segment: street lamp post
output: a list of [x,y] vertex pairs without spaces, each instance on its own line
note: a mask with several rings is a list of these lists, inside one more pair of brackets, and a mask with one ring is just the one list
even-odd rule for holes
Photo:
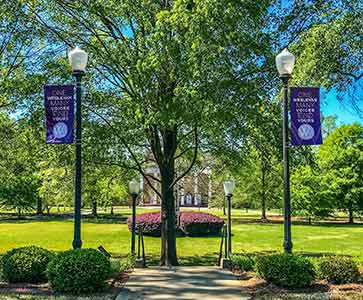
[[231,222],[231,204],[233,193],[235,187],[235,183],[234,180],[226,180],[223,185],[226,198],[227,202],[227,234],[225,238],[226,248],[225,258],[222,259],[221,263],[221,267],[227,269],[231,268],[231,264],[232,244],[232,240],[231,235],[232,237]]
[[227,246],[227,256],[229,259],[232,252],[232,241],[231,234],[232,236],[231,223],[231,201],[233,194],[233,192],[235,187],[235,183],[233,180],[229,180],[224,182],[224,189],[227,200],[227,240],[226,238]]
[[84,51],[77,47],[68,53],[69,61],[72,68],[73,75],[76,80],[76,146],[75,179],[75,191],[74,204],[75,208],[74,219],[74,237],[72,245],[74,249],[82,248],[81,231],[81,207],[82,185],[82,154],[81,150],[82,132],[82,118],[81,111],[82,105],[81,101],[82,91],[81,80],[84,75],[87,64],[88,58],[88,54]]
[[294,67],[295,59],[294,55],[290,53],[286,48],[281,53],[276,56],[276,66],[278,70],[279,74],[284,86],[283,116],[283,153],[284,175],[284,240],[283,245],[285,253],[291,253],[293,245],[292,246],[291,229],[291,218],[290,181],[289,158],[289,137],[288,133],[289,127],[288,120],[288,105],[289,81]]
[[135,256],[136,252],[135,249],[135,245],[136,225],[136,202],[138,195],[140,191],[140,186],[139,182],[133,180],[129,182],[129,192],[132,197],[132,223],[131,246],[131,252],[132,256]]

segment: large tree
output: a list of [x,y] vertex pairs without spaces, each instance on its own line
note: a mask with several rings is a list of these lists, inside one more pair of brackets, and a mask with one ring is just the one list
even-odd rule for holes
[[352,109],[361,117],[363,117],[363,103],[361,97],[363,86],[363,42],[362,38],[363,30],[363,9],[362,2],[358,0],[353,0],[349,1],[337,1],[335,8],[331,13],[326,15],[323,22],[316,24],[299,36],[299,39],[292,49],[297,56],[297,64],[294,71],[295,80],[300,83],[321,86],[330,91],[334,91],[338,97],[348,109]]
[[312,218],[323,218],[331,215],[336,207],[337,202],[335,198],[335,189],[330,184],[331,177],[326,175],[318,166],[303,165],[293,170],[291,180],[292,207],[295,215],[302,215],[307,217],[310,225]]
[[55,42],[71,45],[80,44],[90,53],[90,84],[88,96],[88,107],[94,114],[94,120],[108,127],[109,137],[104,143],[110,157],[114,154],[113,148],[119,145],[128,152],[126,156],[133,160],[133,166],[149,181],[145,173],[145,160],[149,150],[160,171],[160,178],[153,178],[161,183],[161,190],[156,190],[162,200],[161,214],[162,230],[161,264],[177,265],[174,186],[192,167],[209,131],[219,129],[226,138],[232,138],[234,128],[225,126],[224,121],[237,117],[242,121],[252,115],[254,102],[267,93],[264,84],[268,83],[269,69],[267,65],[271,60],[267,35],[261,32],[264,25],[262,18],[268,11],[269,1],[193,1],[189,0],[167,1],[78,1],[55,0],[47,2],[43,9],[36,12],[36,19],[48,30]]
[[177,264],[175,218],[175,202],[173,190],[180,179],[191,170],[197,158],[199,150],[217,153],[221,151],[238,152],[244,146],[248,132],[248,122],[254,115],[255,105],[274,92],[277,80],[273,63],[274,54],[283,47],[295,41],[298,34],[309,29],[316,22],[320,22],[320,13],[326,13],[334,1],[309,1],[305,4],[295,2],[283,7],[279,5],[279,1],[268,1],[168,0],[156,1],[128,0],[120,2],[115,0],[101,1],[38,0],[29,2],[40,6],[28,6],[38,22],[49,34],[47,41],[52,43],[52,47],[82,45],[90,54],[90,66],[87,78],[88,88],[87,106],[92,115],[92,122],[98,126],[104,126],[102,143],[104,151],[103,159],[109,163],[127,166],[138,171],[148,182],[150,177],[145,176],[146,157],[151,158],[160,169],[160,178],[152,178],[161,184],[161,191],[155,189],[162,201],[161,215],[162,231],[161,264]]
[[318,154],[319,163],[321,166],[321,172],[325,173],[328,179],[330,193],[334,195],[334,201],[336,201],[336,208],[341,209],[348,212],[349,222],[353,224],[354,218],[354,213],[360,213],[363,209],[363,132],[363,126],[356,124],[351,125],[344,125],[333,130],[326,139],[323,145],[321,145]]

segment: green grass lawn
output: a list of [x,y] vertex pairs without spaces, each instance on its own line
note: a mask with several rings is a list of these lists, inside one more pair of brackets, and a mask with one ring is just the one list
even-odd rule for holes
[[[355,255],[362,255],[363,225],[334,225],[330,224],[322,225],[302,225],[294,224],[292,230],[294,251],[321,253],[331,253]],[[73,224],[71,220],[59,221],[4,221],[0,221],[0,254],[16,247],[35,244],[53,250],[65,250],[71,247],[73,236]],[[276,251],[281,250],[283,231],[283,224],[261,223],[250,223],[234,221],[233,226],[233,252]],[[107,224],[84,222],[82,226],[82,238],[84,247],[97,247],[101,244],[114,255],[125,255],[129,253],[130,235],[126,224],[111,223]],[[216,256],[219,250],[220,238],[215,236],[194,238],[188,237],[181,237],[177,240],[179,256],[189,257],[198,256]],[[145,237],[146,254],[156,256],[160,250],[160,238]]]
[[[292,233],[295,252],[302,252],[308,254],[338,254],[345,255],[362,256],[362,250],[363,224],[354,225],[329,223],[317,225],[310,225],[299,223],[294,223],[292,229]],[[38,245],[53,250],[59,251],[71,248],[73,236],[73,220],[0,220],[0,255],[12,248],[30,245]],[[254,222],[245,218],[260,218],[259,211],[246,211],[234,210],[233,214],[234,218],[232,230],[233,234],[233,253],[252,252],[281,251],[282,247],[283,229],[283,224]],[[118,220],[114,220],[110,223],[103,223],[104,221],[85,220],[82,224],[82,234],[83,246],[95,248],[102,245],[115,256],[126,256],[130,250],[130,235],[126,224],[122,224]],[[191,238],[187,237],[179,237],[177,240],[180,263],[185,265],[216,264],[219,250],[220,236]],[[85,297],[55,296],[17,295],[13,294],[0,294],[0,300],[109,300],[114,299],[114,295],[108,294]],[[160,249],[160,238],[145,237],[146,253],[148,257],[149,264],[158,260]],[[129,209],[123,208],[116,212],[121,215],[129,215]],[[213,214],[223,215],[222,210],[211,210]],[[139,212],[150,211],[155,211],[155,209],[140,209]],[[118,262],[118,258],[113,261]],[[358,298],[348,298],[353,300]]]

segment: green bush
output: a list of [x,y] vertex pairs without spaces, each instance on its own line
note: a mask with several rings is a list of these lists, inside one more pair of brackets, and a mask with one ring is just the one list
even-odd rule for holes
[[45,249],[35,246],[29,246],[11,250],[4,255],[1,259],[2,278],[6,281],[11,283],[22,282],[28,282],[32,283],[43,282],[47,281],[46,272],[47,266],[50,261],[54,255],[53,253]]
[[119,271],[122,272],[126,272],[132,270],[135,266],[135,258],[131,256],[129,256],[120,260],[120,266]]
[[254,266],[254,261],[251,257],[244,255],[233,255],[231,258],[232,266],[233,268],[238,269],[245,272],[252,271]]
[[275,255],[260,256],[256,257],[256,261],[255,266],[257,273],[264,279],[268,282],[284,287],[289,288],[297,288],[309,286],[315,278],[315,271],[313,266],[309,260],[303,257],[299,256],[284,254],[273,254]]
[[356,263],[352,258],[339,256],[332,256],[330,257],[326,257],[322,258],[318,261],[317,268],[318,277],[321,279],[324,279],[331,283],[338,284],[350,283],[358,281],[359,275],[358,267]]
[[106,280],[111,276],[112,272],[110,260],[98,251],[94,249],[76,249],[63,252],[59,254],[49,263],[47,271],[49,281],[54,291],[75,294],[89,293],[101,291],[107,287]]

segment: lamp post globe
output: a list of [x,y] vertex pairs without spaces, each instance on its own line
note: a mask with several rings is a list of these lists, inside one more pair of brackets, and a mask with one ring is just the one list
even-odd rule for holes
[[136,234],[136,200],[140,191],[140,184],[137,180],[133,180],[129,182],[129,192],[132,198],[132,227],[131,234],[131,255],[135,257],[136,251],[136,246],[135,248],[136,242],[135,236]]
[[133,179],[133,180],[129,182],[129,192],[131,195],[134,194],[139,194],[140,190],[140,183],[137,181]]
[[225,181],[223,185],[225,194],[227,197],[230,193],[232,195],[235,188],[235,181],[233,180],[229,180]]
[[276,56],[276,65],[278,72],[281,77],[286,76],[290,77],[293,71],[295,63],[295,56],[291,53],[286,48]]
[[283,152],[284,186],[284,237],[283,246],[285,253],[291,253],[292,251],[291,222],[291,210],[290,187],[290,179],[289,156],[289,135],[288,112],[289,102],[288,98],[289,94],[289,80],[291,77],[294,68],[295,62],[295,56],[291,53],[285,48],[283,51],[276,56],[276,67],[284,86],[283,113]]
[[76,147],[75,176],[75,188],[74,205],[75,209],[74,218],[74,231],[73,248],[77,249],[82,247],[81,232],[81,226],[82,184],[82,149],[81,147],[82,141],[82,90],[81,81],[85,71],[87,65],[88,59],[88,54],[84,51],[77,47],[69,52],[68,56],[70,65],[72,69],[73,75],[76,80],[76,141],[75,139]]
[[76,47],[68,53],[68,58],[73,72],[85,72],[88,60],[88,53],[81,49],[78,46]]

